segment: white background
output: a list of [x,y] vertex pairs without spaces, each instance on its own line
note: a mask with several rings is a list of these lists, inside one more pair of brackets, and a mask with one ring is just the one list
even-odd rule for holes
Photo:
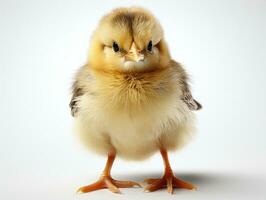
[[[228,199],[266,199],[265,185],[266,181],[266,93],[266,2],[262,0],[198,1],[191,0],[175,1],[114,1],[91,1],[87,0],[79,1],[48,0],[44,1],[0,0],[0,7],[0,125],[0,200],[35,199],[55,200],[88,199]],[[123,195],[117,195],[104,190],[82,195],[75,194],[75,190],[80,186],[91,183],[96,180],[105,164],[105,159],[85,150],[79,143],[72,130],[72,119],[68,105],[73,74],[86,61],[90,36],[101,16],[117,6],[139,5],[151,10],[160,21],[164,29],[166,38],[173,58],[183,63],[191,75],[193,82],[193,94],[203,105],[203,110],[197,113],[198,121],[198,135],[184,150],[170,154],[172,166],[177,175],[200,186],[197,192],[176,190],[172,197],[164,190],[153,193],[145,193],[140,189],[122,189]],[[119,179],[128,179],[140,181],[147,177],[160,176],[163,171],[161,156],[157,154],[145,162],[130,162],[117,159],[113,169],[113,177]]]

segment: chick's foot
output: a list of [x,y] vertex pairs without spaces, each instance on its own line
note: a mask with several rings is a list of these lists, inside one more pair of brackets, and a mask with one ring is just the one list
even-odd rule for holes
[[110,190],[111,192],[116,193],[121,193],[119,189],[120,188],[141,187],[140,186],[138,183],[130,181],[125,181],[115,180],[113,179],[109,176],[102,176],[98,181],[90,185],[84,186],[78,189],[77,193],[85,193],[101,189],[105,189],[106,188]]
[[197,188],[197,187],[190,183],[184,181],[175,177],[174,174],[165,174],[162,178],[158,179],[147,179],[143,181],[149,185],[147,186],[146,186],[144,190],[147,192],[152,192],[157,190],[162,189],[167,187],[167,191],[171,194],[173,193],[173,188],[180,188],[192,190],[196,190]]
[[197,187],[190,183],[184,181],[180,179],[176,178],[171,168],[170,163],[168,158],[168,154],[166,150],[162,148],[160,151],[161,154],[164,162],[165,170],[163,177],[159,179],[147,179],[143,181],[149,185],[147,186],[146,186],[144,190],[147,192],[151,192],[154,191],[167,187],[167,191],[171,194],[173,193],[173,188],[180,188],[192,190],[196,190],[198,188]]
[[123,181],[115,180],[111,177],[110,173],[113,163],[115,159],[115,154],[116,153],[113,152],[109,153],[107,161],[105,167],[101,176],[99,180],[96,182],[90,185],[89,185],[79,188],[77,192],[80,193],[85,193],[97,190],[106,188],[115,193],[121,193],[119,189],[120,188],[127,188],[137,186],[141,187],[140,186],[138,183],[130,181]]

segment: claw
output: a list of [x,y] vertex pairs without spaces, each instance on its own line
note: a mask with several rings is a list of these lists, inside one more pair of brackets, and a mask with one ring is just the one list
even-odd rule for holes
[[171,178],[166,180],[167,182],[167,190],[171,195],[173,193],[173,189],[172,180]]

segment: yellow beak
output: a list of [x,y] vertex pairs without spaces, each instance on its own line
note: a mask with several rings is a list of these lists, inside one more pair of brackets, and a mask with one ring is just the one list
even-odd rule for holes
[[133,42],[131,46],[129,51],[128,52],[125,56],[125,60],[128,61],[133,61],[137,62],[145,60],[144,59],[144,55],[140,52],[142,51],[138,49],[134,42]]

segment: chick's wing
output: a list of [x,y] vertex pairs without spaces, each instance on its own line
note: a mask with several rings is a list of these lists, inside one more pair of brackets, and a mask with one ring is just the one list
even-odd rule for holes
[[188,90],[184,92],[182,98],[182,99],[186,104],[190,110],[200,110],[202,107],[200,103],[194,99],[190,91]]
[[83,94],[82,87],[81,89],[78,85],[78,81],[75,81],[72,86],[72,96],[71,100],[69,104],[71,110],[71,114],[74,118],[75,117],[78,111],[78,97],[82,96]]
[[85,65],[80,68],[75,77],[75,79],[72,85],[72,96],[71,100],[69,104],[71,111],[72,116],[74,117],[77,115],[79,108],[79,97],[80,97],[85,94],[88,89],[87,88],[87,84],[89,80],[89,77],[91,77],[88,70],[88,65]]
[[200,103],[194,99],[190,90],[189,81],[188,75],[187,74],[185,70],[180,63],[177,62],[171,59],[170,64],[178,75],[178,83],[181,88],[182,93],[181,98],[191,111],[192,110],[200,110],[202,107]]

